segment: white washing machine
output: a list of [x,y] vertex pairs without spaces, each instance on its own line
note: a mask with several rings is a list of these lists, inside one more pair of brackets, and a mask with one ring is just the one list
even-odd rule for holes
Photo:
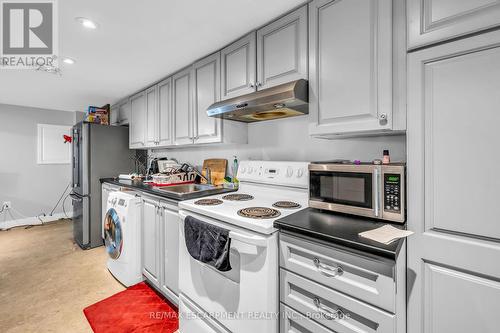
[[108,270],[112,273],[114,277],[127,287],[143,281],[141,269],[141,222],[140,224],[141,203],[140,198],[132,194],[124,192],[110,192],[107,202],[107,212],[104,219],[104,228],[105,244],[106,250],[109,256],[107,263]]

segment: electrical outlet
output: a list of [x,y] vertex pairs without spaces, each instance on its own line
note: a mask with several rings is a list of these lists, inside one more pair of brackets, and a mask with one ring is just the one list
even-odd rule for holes
[[7,201],[3,202],[3,208],[5,209],[9,209],[13,206],[12,205],[10,201]]

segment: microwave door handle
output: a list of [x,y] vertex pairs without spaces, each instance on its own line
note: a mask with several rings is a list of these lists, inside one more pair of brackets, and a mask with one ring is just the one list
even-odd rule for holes
[[373,169],[373,178],[374,198],[374,213],[375,217],[379,217],[380,213],[380,190],[379,185],[380,187],[380,181],[379,177],[380,177],[378,168]]

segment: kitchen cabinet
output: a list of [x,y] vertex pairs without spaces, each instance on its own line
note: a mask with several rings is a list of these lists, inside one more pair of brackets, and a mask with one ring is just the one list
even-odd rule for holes
[[256,80],[256,32],[252,32],[225,48],[221,52],[221,84],[222,94],[221,99],[223,100],[235,97],[254,92],[256,90],[255,86]]
[[146,97],[145,92],[141,92],[131,97],[130,102],[130,108],[131,114],[130,114],[129,137],[129,145],[131,149],[143,149],[146,145],[146,116],[147,112],[146,105]]
[[408,48],[413,49],[431,44],[448,40],[494,27],[500,25],[500,2],[496,0],[469,0],[465,1],[433,0],[424,1],[420,0],[407,0],[408,34]]
[[161,256],[162,260],[161,265],[161,281],[160,290],[172,300],[177,300],[179,293],[179,231],[180,219],[176,207],[162,203],[161,206],[161,227],[162,243]]
[[[500,99],[500,31],[494,31],[412,52],[408,57],[408,134],[407,138],[408,220],[408,229],[415,232],[408,240],[408,275],[412,277],[412,288],[408,290],[408,332],[498,332],[498,320],[500,292],[500,233],[498,195],[500,180],[497,176],[500,157],[498,152],[500,113],[498,109]],[[473,158],[469,157],[468,152],[473,152]]]
[[220,101],[220,53],[216,53],[195,63],[192,70],[193,94],[193,115],[194,143],[204,143],[221,142],[222,138],[222,119],[207,116],[207,108],[214,103]]
[[308,79],[308,17],[307,6],[303,6],[279,19],[262,28],[257,31],[257,89],[264,89],[299,79]]
[[130,112],[130,101],[127,97],[126,99],[117,103],[111,107],[111,111],[110,122],[111,125],[120,126],[127,125],[129,124]]
[[142,243],[142,271],[147,280],[172,301],[177,304],[179,291],[178,283],[179,269],[178,249],[179,245],[179,228],[180,218],[178,214],[178,208],[176,204],[161,199],[156,197],[143,195]]
[[157,123],[158,129],[157,146],[168,146],[172,144],[172,80],[170,77],[160,82],[157,86],[158,101],[157,104],[158,112],[158,116]]
[[[309,75],[310,79],[309,108],[311,122],[308,133],[316,137],[333,138],[340,135],[383,133],[398,129],[392,124],[405,125],[405,121],[394,121],[395,117],[405,113],[404,103],[398,104],[397,113],[393,109],[393,5],[391,0],[366,1],[362,0],[341,1],[325,0],[314,0],[309,5]],[[405,67],[395,59],[395,64]],[[400,35],[394,40],[399,41]],[[401,57],[405,56],[404,49]],[[394,31],[399,31],[396,26]]]
[[191,116],[192,100],[192,84],[191,67],[189,67],[173,75],[172,80],[172,102],[173,108],[172,112],[173,118],[173,143],[176,145],[184,145],[193,143],[192,114]]
[[157,85],[149,88],[145,91],[146,107],[146,147],[154,147],[158,142],[158,120],[157,97]]
[[143,197],[142,220],[142,236],[141,240],[142,246],[142,264],[143,268],[142,271],[144,276],[154,285],[159,288],[160,286],[160,258],[161,244],[160,240],[161,234],[160,230],[161,210],[158,200],[148,197]]

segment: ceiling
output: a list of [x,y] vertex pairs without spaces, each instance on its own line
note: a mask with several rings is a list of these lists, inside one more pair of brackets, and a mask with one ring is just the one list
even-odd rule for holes
[[[59,0],[59,42],[60,56],[70,57],[76,60],[74,65],[61,64],[62,76],[31,70],[0,70],[0,103],[68,111],[83,111],[89,105],[111,104],[188,65],[194,61],[219,49],[243,35],[304,2],[304,0],[153,0],[148,1],[122,0]],[[86,17],[100,24],[98,30],[86,30],[75,21],[75,17]]]

